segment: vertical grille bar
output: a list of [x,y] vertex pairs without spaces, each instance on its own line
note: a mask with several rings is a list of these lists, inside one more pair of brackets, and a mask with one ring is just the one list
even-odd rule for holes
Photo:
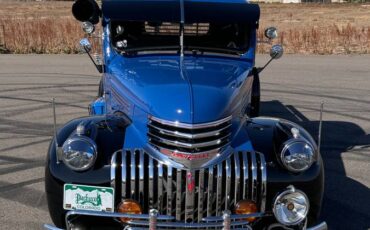
[[198,221],[201,221],[203,217],[203,213],[204,209],[203,205],[204,201],[204,192],[205,194],[204,187],[204,177],[205,175],[204,170],[200,170],[199,175],[199,181],[198,198]]
[[137,152],[139,155],[139,166],[138,164],[139,172],[139,203],[144,204],[145,199],[144,196],[144,154],[142,150],[141,150]]
[[182,192],[181,194],[182,188],[181,171],[182,170],[177,170],[176,187],[176,218],[177,220],[181,220],[181,214],[182,208],[181,210],[182,202],[181,204],[182,198]]
[[135,152],[132,152],[131,155],[131,162],[130,166],[131,174],[131,185],[130,189],[131,187],[130,197],[134,199],[135,199],[135,186],[136,178],[136,174],[135,165],[136,167],[135,158],[135,154],[136,156]]
[[116,185],[116,175],[117,159],[117,152],[112,155],[111,164],[110,176],[111,178],[111,187],[115,189]]
[[267,185],[267,176],[266,163],[264,155],[261,153],[259,154],[261,163],[260,170],[262,175],[261,176],[261,205],[260,210],[261,212],[265,212],[266,201]]
[[224,210],[229,210],[230,200],[231,196],[230,192],[231,188],[231,161],[229,157],[226,161],[226,186],[225,201],[225,205]]
[[158,164],[158,196],[157,201],[158,205],[158,209],[161,211],[163,207],[163,200],[164,202],[163,193],[163,167],[161,163],[159,161]]
[[186,197],[185,202],[186,200],[185,209],[185,220],[192,220],[193,222],[195,211],[194,213],[194,209],[195,189],[195,172],[188,172],[186,176],[186,184],[185,191]]
[[213,187],[214,175],[213,171],[214,167],[209,167],[208,183],[208,188],[207,195],[208,193],[207,202],[207,216],[211,216],[212,215],[213,205],[213,193],[214,195]]
[[249,175],[248,171],[249,167],[247,153],[243,152],[242,154],[243,160],[243,179],[244,177],[243,186],[243,198],[248,198],[249,194],[248,189],[248,185]]
[[[149,164],[148,168],[149,172],[149,192],[148,190],[149,198],[149,208],[153,207],[154,202],[153,199],[154,193],[154,189],[155,189],[153,185],[154,181],[154,170],[155,170],[153,162],[153,158],[151,157],[149,157]],[[157,185],[157,191],[158,189],[159,185],[158,187]]]
[[122,180],[121,186],[122,196],[125,197],[127,196],[126,191],[127,183],[126,185],[127,181],[126,182],[127,178],[126,171],[127,170],[126,153],[126,151],[122,151],[122,162],[121,166]]
[[217,188],[216,193],[217,191],[216,200],[216,215],[221,215],[222,213],[221,207],[222,197],[222,163],[221,163],[217,165],[217,178],[216,182],[217,184]]
[[252,179],[252,184],[251,193],[252,191],[251,197],[253,201],[257,201],[257,164],[255,152],[251,152],[251,164],[252,176],[251,181]]
[[173,167],[169,166],[167,168],[167,203],[167,215],[172,215],[172,168]]
[[234,171],[235,169],[235,176],[234,187],[235,185],[234,194],[234,206],[236,206],[236,204],[240,199],[240,168],[239,155],[237,152],[235,155],[234,153],[234,158],[235,166]]

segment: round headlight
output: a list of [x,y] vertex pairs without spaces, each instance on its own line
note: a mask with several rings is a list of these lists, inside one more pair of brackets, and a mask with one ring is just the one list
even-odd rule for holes
[[306,218],[309,208],[309,202],[307,196],[302,192],[298,190],[295,190],[292,185],[290,188],[279,195],[275,200],[273,208],[273,212],[277,221],[284,225],[295,225],[300,223]]
[[73,170],[78,171],[83,171],[88,169],[92,167],[96,161],[97,155],[97,148],[95,142],[91,139],[85,136],[77,136],[67,140],[62,147],[62,157],[63,161],[67,166]]
[[315,157],[315,151],[314,149],[308,142],[299,140],[293,140],[293,141],[286,143],[283,148],[281,154],[281,160],[284,166],[289,170],[293,172],[301,172],[307,169],[311,166],[314,161]]

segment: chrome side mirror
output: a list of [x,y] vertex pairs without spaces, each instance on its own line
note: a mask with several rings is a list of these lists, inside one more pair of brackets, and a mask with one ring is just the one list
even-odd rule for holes
[[88,53],[90,52],[92,48],[91,44],[87,38],[84,38],[80,40],[80,46],[83,52],[84,50],[87,54]]
[[283,45],[273,45],[270,51],[270,57],[273,59],[278,59],[282,57],[284,52],[284,50],[282,46]]
[[277,29],[274,27],[270,27],[266,29],[264,33],[265,37],[271,40],[272,39],[273,39],[277,38],[278,34],[277,33]]
[[90,35],[95,31],[95,27],[94,24],[90,23],[92,22],[87,21],[85,23],[84,21],[81,25],[83,30],[86,34]]

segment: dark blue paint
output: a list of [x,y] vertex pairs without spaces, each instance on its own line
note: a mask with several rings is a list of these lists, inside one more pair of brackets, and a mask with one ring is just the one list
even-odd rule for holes
[[[260,10],[258,5],[248,3],[247,1],[239,0],[184,0],[184,15],[185,23],[206,22],[221,22],[225,23],[230,22],[251,23],[251,25],[256,26],[260,16]],[[102,3],[102,12],[105,17],[114,20],[152,21],[167,22],[181,22],[181,7],[180,0],[104,0]]]
[[[240,128],[240,116],[243,115],[249,102],[253,79],[250,73],[255,63],[256,37],[256,28],[252,29],[250,35],[250,48],[244,55],[232,57],[208,54],[195,56],[189,55],[182,56],[174,54],[148,54],[131,57],[122,56],[111,46],[109,26],[110,20],[118,19],[123,20],[128,16],[132,20],[156,19],[163,21],[180,21],[180,14],[179,1],[165,0],[142,1],[114,0],[104,0],[103,5],[103,22],[104,30],[103,51],[106,70],[104,77],[104,84],[107,113],[118,111],[124,112],[131,119],[132,123],[127,129],[124,144],[124,148],[139,148],[148,147],[146,135],[148,116],[152,115],[162,119],[187,123],[201,123],[215,121],[233,114],[233,134],[235,139],[230,145],[237,150],[252,150],[253,148],[246,131]],[[259,18],[259,10],[258,5],[249,4],[242,0],[227,1],[223,0],[185,0],[185,22],[200,20],[204,17],[211,21],[218,21],[204,10],[219,12],[226,4],[230,9],[222,14],[217,12],[216,16],[222,18],[228,17],[237,22],[248,22],[256,26]],[[203,15],[195,15],[190,12],[199,7],[203,10]],[[131,7],[136,4],[140,4],[140,7]],[[233,11],[234,16],[226,15]],[[159,10],[150,10],[154,7]],[[244,15],[236,17],[239,13]],[[176,10],[176,14],[171,13]]]

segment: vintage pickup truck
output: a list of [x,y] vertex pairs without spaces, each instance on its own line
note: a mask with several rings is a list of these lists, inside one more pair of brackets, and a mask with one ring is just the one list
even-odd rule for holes
[[[258,5],[249,3],[245,0],[102,0],[100,5],[93,0],[78,0],[73,4],[72,11],[77,20],[81,21],[87,37],[81,41],[82,49],[87,52],[102,76],[97,99],[89,106],[89,116],[74,119],[57,130],[48,150],[45,174],[46,193],[50,216],[55,225],[45,224],[45,229],[283,229],[327,229],[326,222],[318,222],[323,197],[324,179],[323,164],[318,146],[308,132],[298,125],[283,119],[268,117],[259,117],[260,95],[259,73],[265,68],[255,68],[255,55],[258,42],[269,42],[278,35],[274,27],[265,30],[266,40],[257,41],[260,11]],[[92,47],[88,39],[100,38],[101,56],[98,61],[89,53]],[[274,45],[271,49],[271,60],[279,58],[283,55],[282,45]],[[95,26],[101,25],[99,32],[95,31]]]

